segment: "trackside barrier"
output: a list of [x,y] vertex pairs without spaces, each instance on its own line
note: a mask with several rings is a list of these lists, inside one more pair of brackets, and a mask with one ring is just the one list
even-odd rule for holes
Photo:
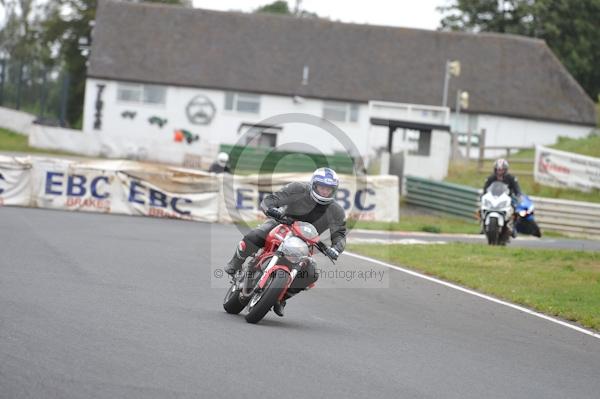
[[239,146],[221,144],[220,150],[229,154],[230,158],[230,165],[235,166],[234,171],[259,171],[260,169],[270,171],[276,170],[279,172],[301,172],[308,173],[314,171],[315,165],[326,166],[334,169],[339,174],[352,174],[354,167],[353,159],[346,155],[332,155],[326,156],[322,154],[307,154],[285,151],[274,151],[270,148],[261,147]]
[[[209,222],[253,221],[263,216],[258,206],[265,195],[278,189],[289,182],[309,180],[310,174],[287,173],[268,176],[251,175],[247,176],[216,175],[192,169],[130,161],[100,160],[79,161],[38,157],[14,157],[0,156],[0,205],[7,205],[105,213],[111,213],[173,218]],[[341,183],[336,199],[349,216],[363,220],[398,221],[399,211],[398,178],[394,176],[355,177],[341,174]]]
[[[479,205],[480,190],[471,187],[434,181],[416,177],[408,176],[406,180],[407,184],[407,194],[406,201],[412,205],[426,208],[450,215],[473,219]],[[535,213],[536,219],[541,228],[568,233],[575,233],[600,236],[600,204],[586,202],[555,199],[540,197],[531,197],[535,207]]]
[[435,181],[417,177],[407,176],[406,179],[407,193],[406,200],[409,204],[430,209],[455,216],[472,219],[478,207],[479,191],[471,187]]
[[569,233],[576,233],[600,236],[600,204],[593,203],[536,197],[531,197],[536,209],[536,219],[540,227],[557,231]]

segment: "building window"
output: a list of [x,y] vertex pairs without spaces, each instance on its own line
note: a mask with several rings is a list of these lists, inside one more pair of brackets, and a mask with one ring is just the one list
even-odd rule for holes
[[431,130],[416,130],[406,129],[404,132],[404,138],[408,143],[409,154],[413,155],[426,156],[430,156],[431,142]]
[[155,85],[132,84],[118,83],[117,96],[118,101],[125,102],[143,103],[146,104],[162,105],[166,103],[166,87]]
[[262,147],[275,148],[277,144],[277,135],[282,132],[282,127],[278,126],[263,125],[248,123],[242,123],[238,129],[238,134],[242,134],[243,138],[244,144],[251,147]]
[[359,105],[356,103],[351,103],[350,106],[350,122],[358,122],[359,109]]
[[346,122],[357,122],[359,115],[359,104],[355,103],[331,102],[323,102],[323,118],[331,121]]
[[119,83],[118,88],[117,97],[119,101],[132,102],[140,102],[141,98],[142,90],[142,85],[120,84]]
[[241,112],[252,113],[260,113],[260,95],[253,94],[247,93],[243,93],[225,92],[225,110],[233,110]]
[[166,88],[162,86],[152,85],[143,85],[143,102],[149,104],[166,104]]

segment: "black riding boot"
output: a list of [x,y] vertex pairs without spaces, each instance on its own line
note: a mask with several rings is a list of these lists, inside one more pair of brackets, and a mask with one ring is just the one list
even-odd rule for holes
[[273,310],[278,316],[283,317],[284,315],[284,309],[286,305],[286,301],[298,293],[290,293],[288,290],[282,300],[275,303],[274,307],[273,305]]
[[244,239],[238,245],[234,254],[231,259],[228,263],[224,270],[228,275],[234,275],[237,271],[241,270],[244,263],[247,258],[252,255],[256,252],[256,248],[252,245],[248,245]]
[[242,267],[246,259],[246,257],[238,257],[237,252],[236,250],[236,252],[231,259],[227,264],[224,270],[227,274],[232,275],[234,275],[237,271],[241,270]]

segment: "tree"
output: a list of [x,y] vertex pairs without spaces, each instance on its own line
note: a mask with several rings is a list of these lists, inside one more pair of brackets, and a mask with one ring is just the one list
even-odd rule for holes
[[40,30],[40,15],[37,11],[39,4],[34,0],[0,0],[0,4],[4,10],[5,16],[5,21],[0,32],[0,49],[9,54],[12,59],[20,61],[24,61],[39,57],[45,50],[39,45],[38,41]]
[[[0,32],[0,51],[2,58],[2,77],[1,88],[2,96],[1,100],[3,104],[7,103],[18,108],[25,107],[31,112],[39,101],[41,88],[45,83],[46,70],[51,62],[50,51],[40,42],[40,38],[42,13],[39,0],[0,0],[0,5],[4,15]],[[38,108],[42,104],[37,104]]]
[[598,37],[598,21],[600,21],[600,0],[455,0],[449,5],[437,9],[445,15],[441,21],[440,29],[460,31],[512,33],[543,39],[584,89],[591,98],[597,99],[600,92],[600,59],[600,41]]
[[441,30],[466,31],[482,31],[521,34],[525,35],[529,34],[530,25],[532,0],[455,0],[453,3],[447,6],[438,7],[438,11],[447,14],[441,21]]
[[256,13],[270,13],[288,15],[292,15],[292,12],[289,7],[287,1],[278,0],[274,2],[260,7],[255,10]]
[[[70,125],[77,127],[81,126],[83,111],[87,65],[86,52],[79,40],[83,40],[90,44],[92,39],[92,27],[95,16],[98,0],[56,0],[47,3],[46,17],[43,23],[43,40],[48,48],[58,49],[59,58],[69,75],[69,93],[67,109],[67,119]],[[187,4],[186,0],[145,0],[146,2],[176,4]]]
[[296,0],[296,4],[294,10],[291,10],[286,0],[278,0],[276,1],[258,8],[253,12],[258,13],[270,13],[283,15],[287,15],[305,18],[319,18],[317,14],[312,12],[307,11],[300,8],[301,0]]
[[537,0],[534,6],[534,26],[535,36],[544,39],[552,50],[556,53],[560,60],[593,100],[597,100],[600,93],[600,38],[599,34],[600,18],[600,0],[579,0],[575,1],[563,0]]

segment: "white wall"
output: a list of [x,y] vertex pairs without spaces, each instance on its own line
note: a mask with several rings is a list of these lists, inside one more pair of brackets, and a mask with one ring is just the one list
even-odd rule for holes
[[[168,87],[165,105],[134,104],[117,101],[117,83],[112,81],[87,79],[83,129],[85,134],[95,137],[101,144],[103,154],[112,157],[131,157],[146,152],[146,158],[173,163],[181,163],[186,153],[212,160],[220,144],[234,144],[241,138],[237,131],[241,123],[258,123],[273,116],[291,113],[300,113],[322,117],[323,101],[318,99],[305,99],[300,103],[295,103],[290,96],[261,95],[260,114],[224,110],[225,92],[220,90]],[[354,144],[362,156],[373,155],[377,147],[385,146],[387,142],[387,128],[372,127],[370,123],[369,106],[365,103],[359,104],[358,122],[333,122]],[[277,145],[306,144],[315,147],[317,151],[328,154],[338,151],[345,151],[344,146],[333,136],[320,127],[296,123],[283,124],[283,130],[278,135]],[[422,157],[414,162],[415,167],[413,173],[418,176],[442,178],[446,175],[448,154],[447,135],[443,133],[432,136],[432,157]],[[201,94],[209,98],[216,107],[215,117],[209,125],[194,125],[189,122],[186,113],[186,106],[194,97]],[[101,131],[94,128],[97,83],[106,85],[102,95],[103,102]],[[176,129],[185,129],[201,137],[200,141],[191,144],[174,142],[173,137]],[[169,120],[162,128],[148,123],[148,117],[157,116]],[[137,111],[135,119],[125,119],[120,115],[125,111]],[[397,133],[395,141],[400,141]]]
[[2,107],[0,107],[0,127],[11,130],[16,133],[27,135],[29,134],[29,126],[31,126],[35,117],[35,116],[29,114],[24,112]]
[[[466,132],[469,126],[474,132],[480,132],[482,128],[486,130],[485,146],[521,146],[550,145],[555,143],[560,135],[572,138],[586,137],[593,128],[589,127],[571,124],[515,118],[485,114],[471,115],[462,114],[460,118],[459,131]],[[484,155],[488,158],[505,155],[505,151],[490,151]],[[474,146],[471,150],[471,158],[477,158],[479,154],[478,148]],[[451,114],[452,126],[455,126],[456,120],[455,114]]]
[[97,156],[99,153],[100,146],[97,140],[86,135],[80,130],[71,129],[33,124],[28,128],[29,141],[29,145],[36,148],[51,150],[65,151],[77,154],[91,156]]
[[441,181],[447,176],[448,168],[448,163],[450,156],[450,149],[451,143],[450,134],[445,131],[437,131],[432,131],[430,157],[415,155],[408,155],[405,162],[405,175],[416,176]]
[[0,127],[10,130],[14,132],[28,137],[28,144],[33,147],[51,150],[60,150],[87,155],[97,155],[99,146],[94,140],[89,140],[89,137],[84,136],[82,131],[78,130],[58,127],[46,126],[32,123],[36,117],[28,113],[7,108],[0,107]]
[[[431,140],[430,156],[425,156],[409,154],[406,157],[404,168],[405,175],[409,175],[437,180],[442,180],[446,177],[448,168],[448,163],[450,156],[451,142],[450,133],[446,131],[441,131],[433,130]],[[388,128],[380,126],[372,126],[369,130],[369,139],[368,146],[373,149],[376,148],[387,147],[388,139]],[[414,148],[414,143],[410,143],[404,139],[403,129],[396,129],[393,140],[392,153],[397,153],[402,152],[406,149]],[[378,163],[378,159],[371,160]]]
[[[88,79],[86,87],[86,95],[83,130],[86,134],[98,137],[103,144],[106,155],[113,157],[123,157],[140,151],[142,147],[152,155],[148,158],[170,158],[176,163],[187,153],[202,156],[215,156],[220,144],[235,144],[239,138],[238,129],[241,123],[258,123],[270,117],[287,113],[303,113],[318,116],[322,115],[322,100],[306,99],[302,104],[296,104],[291,97],[267,95],[261,95],[260,114],[224,110],[225,92],[216,90],[169,87],[167,91],[166,105],[133,104],[117,101],[117,82]],[[295,143],[305,143],[316,147],[316,151],[331,153],[335,151],[344,151],[343,145],[321,128],[297,123],[283,124],[283,130],[278,136],[277,145]],[[203,94],[212,101],[216,108],[215,117],[209,125],[194,125],[189,122],[186,113],[186,106],[194,97]],[[369,124],[366,104],[360,106],[358,122],[336,123],[354,143],[361,153],[367,154],[367,137],[365,133]],[[102,97],[103,103],[101,131],[94,129],[96,95],[98,83],[106,85]],[[185,129],[201,137],[200,141],[191,144],[173,142],[174,132],[178,129]],[[148,123],[148,117],[157,116],[169,120],[162,128]],[[120,115],[125,111],[137,111],[135,119],[125,119]]]

